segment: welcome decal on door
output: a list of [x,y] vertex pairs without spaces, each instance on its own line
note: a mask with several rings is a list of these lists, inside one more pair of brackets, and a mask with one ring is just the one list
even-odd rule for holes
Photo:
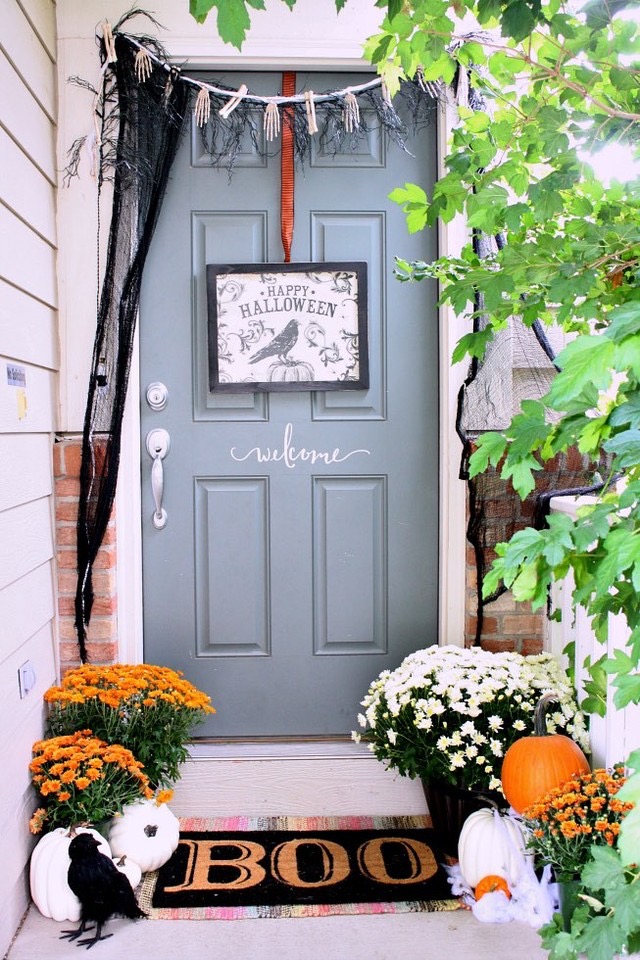
[[332,450],[324,450],[308,449],[304,447],[296,448],[293,442],[293,426],[290,422],[285,425],[282,446],[266,447],[255,446],[245,453],[239,453],[236,447],[231,447],[230,454],[236,462],[243,462],[254,456],[258,463],[283,462],[288,469],[293,469],[297,462],[309,462],[313,465],[319,462],[328,465],[343,462],[355,455],[370,455],[371,451],[365,448],[343,451],[338,446]]
[[293,264],[207,265],[209,389],[225,391],[367,389],[369,384],[367,333],[367,263],[303,263]]

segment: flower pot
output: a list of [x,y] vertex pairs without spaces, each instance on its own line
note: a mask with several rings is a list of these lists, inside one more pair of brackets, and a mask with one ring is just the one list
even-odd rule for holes
[[580,902],[579,894],[582,887],[579,879],[562,880],[557,882],[558,897],[560,912],[562,917],[564,930],[570,933],[572,915]]
[[458,842],[463,825],[468,816],[478,810],[494,805],[501,809],[507,809],[507,803],[502,795],[493,791],[481,791],[458,787],[448,783],[421,780],[434,830],[438,833],[440,847],[444,853],[453,858],[458,858]]

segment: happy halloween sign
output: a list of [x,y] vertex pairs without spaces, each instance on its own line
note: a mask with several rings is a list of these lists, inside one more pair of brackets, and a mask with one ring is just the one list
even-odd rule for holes
[[368,387],[367,313],[367,264],[353,263],[324,263],[228,265],[207,265],[207,279],[210,389],[221,391],[363,389]]

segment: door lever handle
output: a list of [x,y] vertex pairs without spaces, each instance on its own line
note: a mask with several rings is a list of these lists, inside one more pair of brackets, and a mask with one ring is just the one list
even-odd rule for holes
[[146,441],[147,452],[153,461],[151,469],[151,487],[155,508],[152,518],[153,525],[157,529],[163,529],[167,522],[167,513],[162,505],[164,490],[164,480],[163,461],[170,449],[170,435],[165,429],[157,428],[152,430],[147,434]]

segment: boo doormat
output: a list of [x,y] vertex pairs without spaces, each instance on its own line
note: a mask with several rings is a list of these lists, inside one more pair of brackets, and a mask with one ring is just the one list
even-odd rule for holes
[[170,860],[158,871],[146,876],[139,898],[140,905],[153,919],[237,919],[247,917],[321,916],[331,914],[440,911],[458,909],[459,900],[452,898],[436,836],[427,817],[230,818],[181,820],[180,844]]

